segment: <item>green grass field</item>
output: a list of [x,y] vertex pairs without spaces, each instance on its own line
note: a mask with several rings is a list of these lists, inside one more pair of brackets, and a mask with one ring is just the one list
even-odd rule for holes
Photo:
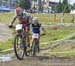
[[70,44],[67,43],[63,44],[61,46],[61,44],[50,51],[49,53],[51,56],[51,51],[53,56],[54,55],[64,57],[75,57],[75,44]]
[[[57,13],[55,18],[55,15],[56,14],[31,14],[31,16],[35,17],[33,16],[37,16],[39,20],[39,21],[44,23],[45,24],[56,24],[61,22],[61,17],[62,17],[60,13],[58,15]],[[73,18],[71,14],[65,13],[64,16],[64,22],[67,23],[71,23]],[[74,17],[75,18],[75,15],[73,15]],[[75,19],[74,21],[75,24]]]
[[8,41],[0,42],[0,51],[5,50],[11,48],[13,48],[13,40],[11,39],[6,40]]
[[[55,14],[30,14],[33,18],[34,16],[38,17],[39,21],[45,24],[56,24],[61,22],[61,14],[59,13],[58,15],[56,12],[56,17],[55,19]],[[0,22],[8,24],[10,21],[11,23],[11,21],[15,14],[13,13],[15,12],[10,12],[6,13],[0,13],[1,17],[0,15]],[[64,16],[64,22],[67,23],[71,23],[73,18],[71,14],[65,13]],[[74,17],[75,19],[75,15],[73,15]],[[75,24],[75,20],[74,18],[74,22]],[[17,22],[18,22],[18,21],[17,20]]]
[[[63,27],[61,28],[54,29],[46,28],[45,27],[46,31],[46,35],[41,37],[40,40],[41,44],[43,42],[48,42],[62,39],[70,35],[75,32],[75,28],[74,30],[75,27],[65,28],[67,27]],[[37,16],[40,22],[44,24],[55,24],[60,23],[61,19],[61,15],[60,14],[56,14],[56,19],[54,18],[54,14],[29,14],[32,16]],[[10,13],[0,13],[0,23],[9,24],[9,23],[12,19],[12,18],[14,15],[14,13],[12,12],[8,12]],[[13,39],[8,39],[8,40],[4,42],[0,42],[0,51],[3,50],[8,49],[13,47]],[[64,14],[64,22],[67,23],[71,23],[72,19],[72,15],[68,14]],[[56,48],[51,51],[53,52],[58,51],[62,52],[59,50],[63,47],[59,48]],[[40,46],[45,48],[46,47],[49,45],[40,45]],[[70,48],[68,49],[72,51],[72,49]],[[61,50],[65,52],[67,50]],[[62,54],[64,55],[66,56],[68,54],[65,55],[66,54]],[[61,54],[57,54],[57,55],[61,55]],[[18,21],[19,20],[15,21],[18,22]],[[72,54],[75,55],[75,53]],[[71,53],[70,55],[72,55]],[[75,15],[74,14],[74,16],[75,16]],[[75,23],[75,20],[74,21]],[[31,38],[31,37],[30,36],[30,38]],[[66,47],[67,47],[67,46],[66,45]],[[73,51],[74,51],[74,50],[73,49]]]

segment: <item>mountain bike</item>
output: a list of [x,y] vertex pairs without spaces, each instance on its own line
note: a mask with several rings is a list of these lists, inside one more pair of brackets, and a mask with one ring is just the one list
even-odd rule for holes
[[[27,55],[27,53],[26,49],[27,49],[26,45],[26,41],[25,28],[26,25],[21,24],[17,24],[15,28],[16,28],[16,34],[14,40],[14,48],[15,54],[17,58],[17,59],[22,60],[24,59],[24,55],[28,56]],[[11,25],[10,27],[12,27]]]
[[32,36],[33,39],[31,48],[31,52],[32,56],[36,56],[36,53],[40,51],[39,44],[39,37],[44,35],[46,34],[41,34],[41,35],[38,33],[33,33]]

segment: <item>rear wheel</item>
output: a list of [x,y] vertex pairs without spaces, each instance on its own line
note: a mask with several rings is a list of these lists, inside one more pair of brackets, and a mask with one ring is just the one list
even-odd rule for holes
[[26,54],[27,56],[26,49],[24,38],[23,36],[16,35],[14,41],[14,49],[16,57],[20,60],[23,60],[24,58],[24,54]]

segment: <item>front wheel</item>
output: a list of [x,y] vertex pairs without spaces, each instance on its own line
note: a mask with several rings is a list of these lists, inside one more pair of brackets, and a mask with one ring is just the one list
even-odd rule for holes
[[36,52],[38,51],[38,41],[37,40],[33,40],[32,45],[32,56],[36,56]]
[[20,60],[23,60],[24,56],[25,52],[26,53],[25,49],[26,50],[24,42],[24,40],[23,36],[17,35],[16,34],[14,41],[14,49],[16,57]]

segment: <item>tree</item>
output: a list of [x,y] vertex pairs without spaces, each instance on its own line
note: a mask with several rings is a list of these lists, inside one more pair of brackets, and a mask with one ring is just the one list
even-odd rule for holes
[[40,0],[38,0],[38,10],[41,11],[42,11],[42,1]]
[[66,12],[64,13],[69,13],[70,11],[70,4],[68,4],[68,0],[63,0],[62,4],[61,1],[62,0],[60,0],[58,4],[56,6],[55,10],[57,13]]
[[19,0],[18,5],[19,6],[27,10],[31,8],[31,4],[30,0]]
[[69,3],[68,5],[68,0],[63,0],[62,4],[62,8],[64,13],[69,13],[70,12]]
[[71,8],[74,10],[75,8],[75,2]]
[[58,4],[56,5],[55,10],[57,13],[61,13],[62,11],[62,5],[61,0],[60,0]]

